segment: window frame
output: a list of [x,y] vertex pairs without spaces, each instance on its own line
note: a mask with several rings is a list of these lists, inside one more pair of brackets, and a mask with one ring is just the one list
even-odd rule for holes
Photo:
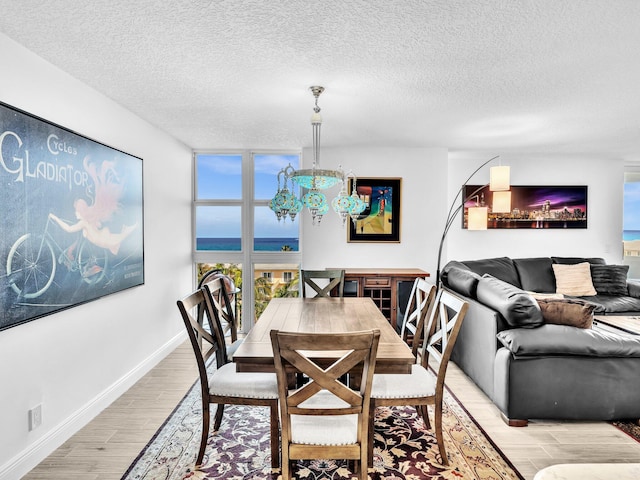
[[[258,206],[269,206],[270,199],[255,199],[255,191],[254,178],[255,168],[254,155],[298,155],[300,166],[303,159],[301,150],[278,149],[194,149],[192,155],[192,247],[194,288],[196,284],[197,263],[233,263],[242,265],[242,290],[243,311],[242,332],[246,333],[254,324],[255,312],[254,278],[256,264],[292,264],[301,265],[302,257],[302,236],[301,219],[297,218],[299,246],[298,251],[254,251],[254,208]],[[240,251],[215,251],[197,250],[196,225],[196,209],[201,206],[241,206],[241,232],[242,238]],[[242,180],[241,184],[242,194],[240,199],[197,199],[198,174],[197,161],[199,155],[216,155],[242,155]],[[274,196],[277,188],[277,180],[274,175]],[[274,213],[274,223],[277,221]]]

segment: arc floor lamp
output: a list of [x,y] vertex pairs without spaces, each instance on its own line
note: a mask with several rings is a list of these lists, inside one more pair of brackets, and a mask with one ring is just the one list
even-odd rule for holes
[[488,186],[493,193],[492,206],[492,212],[509,212],[511,203],[510,180],[510,167],[499,165],[490,168],[490,180],[488,184],[483,185],[472,192],[460,201],[469,182],[477,172],[500,156],[496,156],[486,161],[471,173],[458,191],[449,209],[439,246],[437,261],[436,286],[440,289],[442,251],[447,234],[457,215],[464,207],[467,202],[476,199],[476,205],[468,208],[468,217],[467,222],[469,230],[487,230],[488,207],[481,204],[478,197],[481,191]]

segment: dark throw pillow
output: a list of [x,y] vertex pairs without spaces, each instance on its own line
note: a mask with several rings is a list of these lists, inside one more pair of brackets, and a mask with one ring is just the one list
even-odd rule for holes
[[619,295],[628,296],[627,277],[629,265],[597,265],[591,264],[591,273],[593,284],[598,294],[609,295]]
[[531,291],[543,293],[552,293],[556,291],[556,287],[555,276],[552,267],[552,260],[548,257],[541,257],[537,258],[530,258],[512,259],[519,276],[521,288],[526,291]]
[[596,306],[597,305],[576,299],[537,299],[545,323],[572,326],[579,328],[588,329],[592,327],[593,319],[593,313]]

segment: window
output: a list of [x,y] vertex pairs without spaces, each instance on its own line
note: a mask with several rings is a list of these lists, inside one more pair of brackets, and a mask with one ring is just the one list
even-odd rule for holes
[[289,280],[280,281],[282,268],[286,268],[289,272],[298,270],[300,262],[299,220],[283,219],[277,220],[273,211],[269,207],[269,203],[277,191],[277,173],[289,164],[294,168],[300,168],[300,152],[259,152],[237,151],[232,152],[194,152],[194,169],[193,244],[197,275],[196,282],[208,269],[217,268],[232,277],[238,289],[241,331],[248,331],[272,296],[291,296],[297,294],[297,276],[290,275]]
[[196,159],[196,190],[195,194],[196,204],[195,212],[196,234],[196,250],[217,251],[241,251],[242,227],[242,168],[243,156],[239,154],[197,154]]
[[291,282],[293,278],[293,276],[292,272],[288,271],[284,271],[286,272],[283,272],[283,282]]
[[[254,160],[254,251],[299,251],[299,222],[285,218],[275,221],[275,214],[269,207],[269,203],[277,191],[279,181],[279,187],[284,187],[283,178],[277,179],[278,171],[290,164],[297,169],[299,164],[299,155],[289,155],[255,154]],[[287,187],[292,190],[290,182]]]
[[640,278],[640,171],[627,169],[624,176],[623,215],[623,263],[629,265],[628,278],[636,279]]

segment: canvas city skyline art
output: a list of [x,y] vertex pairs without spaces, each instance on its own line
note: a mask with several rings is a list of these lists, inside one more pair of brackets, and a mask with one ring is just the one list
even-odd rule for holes
[[509,212],[501,213],[495,213],[491,212],[492,200],[492,193],[488,186],[474,185],[464,185],[464,210],[462,218],[463,228],[467,228],[467,209],[478,204],[489,207],[487,229],[581,229],[587,228],[587,215],[588,211],[587,196],[587,186],[582,185],[566,186],[511,186],[511,207]]

